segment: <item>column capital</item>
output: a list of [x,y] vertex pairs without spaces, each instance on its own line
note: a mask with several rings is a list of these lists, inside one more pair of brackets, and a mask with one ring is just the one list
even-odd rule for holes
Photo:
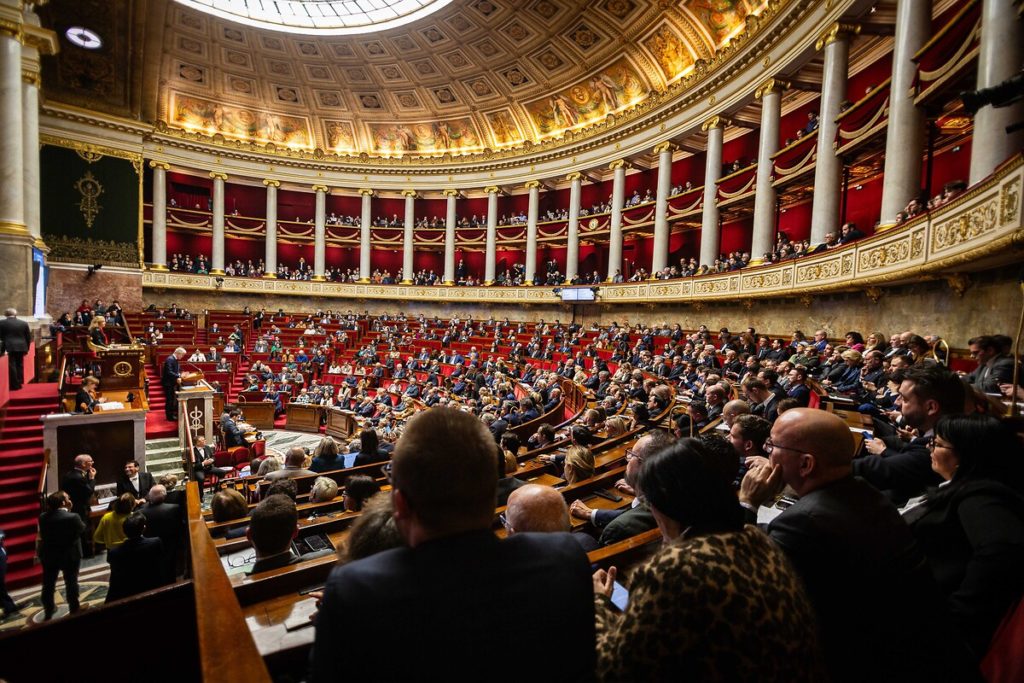
[[218,179],[224,181],[228,180],[228,174],[221,172],[210,172],[208,176],[212,179]]
[[608,167],[610,171],[611,170],[626,169],[630,168],[629,162],[623,159],[622,159],[611,162]]
[[36,49],[40,55],[56,55],[59,51],[59,44],[57,35],[54,31],[27,23],[23,25],[23,41],[26,46]]
[[856,35],[860,33],[861,28],[859,24],[849,24],[837,22],[829,26],[820,36],[815,45],[815,49],[819,51],[828,45],[852,35]]
[[374,190],[372,189],[367,188],[363,188],[358,190],[359,194],[365,196],[371,196],[374,194]]
[[262,182],[265,186],[270,187],[279,188],[281,184],[280,180],[272,179],[264,179]]
[[536,180],[532,180],[525,183],[524,187],[529,190],[539,189],[540,185],[540,182]]
[[4,36],[12,38],[16,40],[20,43],[24,43],[24,26],[21,22],[5,17],[0,17],[0,36]]
[[774,78],[769,78],[760,85],[758,87],[755,91],[755,99],[760,99],[768,94],[775,92],[781,93],[790,87],[792,85],[787,81]]
[[565,179],[571,182],[582,180],[582,174],[579,172],[572,172],[567,175]]
[[170,169],[169,163],[161,161],[153,160],[149,160],[149,166],[154,169],[161,169],[165,171]]
[[658,154],[667,151],[673,152],[678,149],[678,145],[670,141],[664,141],[654,146],[653,153]]
[[730,124],[730,120],[721,115],[714,115],[707,119],[701,126],[701,131],[706,132],[712,129],[720,128],[724,128]]
[[315,184],[310,187],[315,192],[322,192],[326,194],[329,191],[326,185],[319,184]]
[[459,190],[455,189],[446,189],[441,192],[445,197],[454,198],[459,196]]
[[499,188],[496,186],[488,186],[484,188],[484,192],[488,194],[496,194],[499,192]]
[[417,191],[412,189],[401,190],[401,194],[406,197],[410,197],[414,198],[418,196]]
[[39,72],[35,70],[27,69],[23,68],[22,73],[22,79],[23,83],[36,87],[37,89],[41,87],[41,76]]

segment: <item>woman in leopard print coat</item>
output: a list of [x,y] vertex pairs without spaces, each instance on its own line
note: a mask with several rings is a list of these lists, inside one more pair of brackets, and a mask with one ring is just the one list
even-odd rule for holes
[[661,680],[791,682],[824,680],[812,609],[795,573],[780,550],[757,528],[743,525],[743,515],[730,482],[725,482],[710,461],[710,454],[696,439],[685,439],[647,459],[639,476],[639,486],[651,507],[666,542],[660,551],[632,574],[628,607],[623,614],[615,610],[608,599],[615,570],[595,574],[598,674],[601,681],[657,681]]

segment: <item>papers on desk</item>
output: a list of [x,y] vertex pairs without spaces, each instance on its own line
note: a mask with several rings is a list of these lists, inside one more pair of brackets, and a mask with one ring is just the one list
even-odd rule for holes
[[96,403],[94,406],[94,410],[104,411],[117,410],[123,410],[125,407],[123,403],[115,401],[109,401],[101,403]]

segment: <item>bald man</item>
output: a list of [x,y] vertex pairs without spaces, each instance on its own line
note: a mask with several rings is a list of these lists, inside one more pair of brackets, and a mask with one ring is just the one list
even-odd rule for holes
[[723,423],[726,427],[731,428],[737,418],[741,415],[749,414],[751,410],[750,404],[745,401],[740,399],[730,401],[725,404],[722,410]]
[[962,639],[957,635],[923,557],[900,514],[879,491],[852,475],[854,441],[848,426],[838,417],[820,410],[796,408],[778,417],[763,448],[770,461],[753,466],[741,482],[740,503],[752,510],[772,499],[784,484],[790,486],[800,498],[771,522],[766,531],[788,556],[802,579],[816,610],[828,667],[835,681],[898,680],[969,680],[967,653]]
[[[571,532],[568,506],[560,493],[551,487],[534,484],[527,484],[513,491],[509,496],[505,515],[508,534],[529,532],[548,533]],[[575,533],[571,535],[587,552],[598,549],[599,545],[595,539],[586,533]]]

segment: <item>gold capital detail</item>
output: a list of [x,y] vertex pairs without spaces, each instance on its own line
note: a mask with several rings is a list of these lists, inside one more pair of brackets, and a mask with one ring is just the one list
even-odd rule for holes
[[401,194],[406,197],[411,197],[415,198],[417,195],[417,191],[412,189],[402,190]]
[[840,39],[851,35],[855,35],[859,34],[861,29],[860,25],[836,22],[827,28],[816,42],[815,49],[819,51]]
[[363,188],[358,190],[359,194],[365,196],[371,196],[374,194],[374,190],[366,188]]
[[525,183],[524,187],[529,190],[538,189],[540,186],[540,182],[536,180],[532,180]]
[[315,192],[322,192],[326,193],[328,192],[328,188],[324,185],[314,185],[310,188]]
[[221,172],[210,172],[209,177],[212,179],[218,179],[224,181],[228,180],[228,174]]
[[165,171],[169,170],[170,166],[167,162],[158,161],[154,160],[149,160],[149,166],[154,169],[161,169]]
[[573,172],[566,175],[566,180],[571,182],[583,179],[582,178],[582,174],[579,172]]
[[22,73],[22,79],[23,83],[39,88],[41,87],[41,76],[37,71],[23,70]]
[[265,179],[262,181],[265,186],[279,188],[281,184],[279,180],[273,179]]
[[488,194],[496,194],[499,192],[499,188],[496,186],[489,186],[484,188],[484,192]]
[[446,197],[456,197],[459,195],[459,191],[455,189],[446,189],[441,193]]
[[628,168],[628,165],[626,161],[620,159],[609,164],[609,170],[616,170],[620,168]]
[[702,131],[706,132],[712,129],[723,128],[729,125],[730,121],[722,115],[714,115],[708,119],[702,124],[701,129]]
[[23,26],[20,22],[16,22],[7,18],[0,18],[0,36],[4,36],[12,38],[16,40],[20,43],[23,42],[24,36]]
[[679,147],[670,141],[665,141],[660,143],[653,148],[653,151],[656,155],[666,151],[674,151]]
[[755,91],[755,99],[760,99],[764,96],[773,92],[781,92],[789,88],[791,84],[788,82],[780,79],[770,78],[761,84]]

